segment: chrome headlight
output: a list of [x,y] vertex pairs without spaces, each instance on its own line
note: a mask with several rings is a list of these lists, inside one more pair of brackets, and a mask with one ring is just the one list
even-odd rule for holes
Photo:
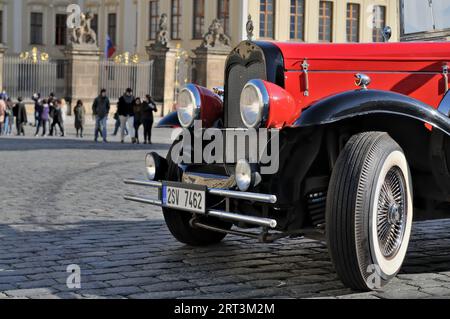
[[167,169],[168,165],[166,159],[163,158],[156,153],[153,152],[146,155],[145,164],[146,168],[146,172],[147,178],[151,181],[156,181],[164,178],[167,171]]
[[269,104],[269,96],[266,88],[261,80],[251,80],[245,85],[243,90],[241,94],[240,102],[240,106],[241,116],[243,123],[249,128],[257,128],[261,126],[267,119]]
[[198,118],[200,114],[201,100],[200,93],[194,84],[189,84],[181,90],[178,97],[178,101],[177,110],[178,118],[180,123],[183,128],[188,128],[192,126],[194,122]]
[[146,155],[145,163],[146,165],[146,170],[147,178],[152,181],[155,180],[156,174],[156,169],[157,171],[155,158],[152,153]]
[[237,185],[239,189],[240,190],[244,192],[249,190],[248,189],[254,184],[254,174],[251,165],[245,160],[239,160],[236,166],[235,173],[235,177]]

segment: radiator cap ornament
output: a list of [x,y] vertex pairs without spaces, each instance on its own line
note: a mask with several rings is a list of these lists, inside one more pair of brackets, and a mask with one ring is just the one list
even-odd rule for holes
[[367,89],[371,82],[371,78],[367,75],[365,74],[359,73],[355,75],[355,85],[360,87],[363,90],[367,90]]

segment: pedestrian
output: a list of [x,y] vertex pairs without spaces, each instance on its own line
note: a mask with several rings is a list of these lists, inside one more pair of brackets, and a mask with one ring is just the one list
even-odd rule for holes
[[5,119],[4,123],[4,127],[3,132],[5,136],[13,134],[12,133],[12,129],[14,121],[14,104],[9,97],[8,100],[6,102]]
[[128,123],[129,131],[133,145],[136,141],[134,131],[134,109],[135,99],[133,95],[133,90],[130,88],[128,88],[123,96],[119,98],[118,107],[118,112],[120,120],[121,126],[121,143],[124,143],[125,137],[125,130]]
[[26,125],[27,121],[27,116],[25,104],[23,103],[23,99],[24,98],[20,97],[18,98],[18,102],[14,107],[14,115],[16,119],[16,124],[17,136],[21,135],[25,136],[25,132],[24,127]]
[[50,115],[49,117],[50,109],[50,107],[47,99],[46,99],[42,101],[42,109],[41,114],[40,121],[37,128],[36,132],[36,136],[38,136],[40,127],[44,128],[43,129],[43,132],[42,137],[46,136],[47,131],[47,127],[49,122]]
[[146,98],[143,103],[143,109],[142,120],[144,128],[144,144],[152,144],[152,129],[154,121],[154,115],[153,113],[158,111],[157,108],[156,103],[155,103],[150,95],[146,95]]
[[67,104],[65,99],[61,99],[60,102],[61,100],[61,107],[62,123],[64,124],[66,123],[67,109]]
[[101,130],[101,133],[104,143],[108,143],[107,136],[107,121],[110,109],[110,102],[105,89],[102,89],[100,94],[94,101],[92,108],[93,114],[95,117],[95,142],[98,142],[99,131]]
[[139,142],[139,132],[140,126],[143,124],[142,121],[143,105],[140,97],[136,98],[133,109],[134,117],[134,123],[135,137],[135,141],[137,144],[141,144]]
[[3,94],[1,94],[0,97],[0,135],[4,134],[3,133],[3,128],[5,120],[6,108],[6,104],[4,98],[5,98]]
[[85,108],[82,101],[78,100],[76,105],[74,109],[75,124],[76,134],[77,137],[83,138],[83,133],[85,122],[85,115],[86,113]]
[[34,102],[34,117],[35,121],[34,126],[35,127],[37,128],[40,122],[41,115],[42,109],[42,104],[40,101],[41,96],[40,93],[34,93],[32,97],[32,99]]
[[[113,118],[114,118],[115,122],[115,127],[114,131],[113,136],[117,136],[118,133],[121,126],[120,119],[118,111],[116,111]],[[127,125],[126,125],[125,130],[125,134],[127,137],[129,133],[128,130]]]
[[64,132],[64,125],[62,111],[62,100],[57,100],[55,101],[55,105],[53,109],[53,119],[50,130],[50,136],[53,136],[55,131],[55,137],[57,134],[55,128],[57,126],[58,126],[61,132],[61,137],[64,137],[65,133]]

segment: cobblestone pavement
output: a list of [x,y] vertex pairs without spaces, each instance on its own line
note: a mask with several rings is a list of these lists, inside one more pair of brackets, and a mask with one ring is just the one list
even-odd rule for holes
[[[364,294],[354,294],[343,286],[337,278],[330,261],[324,243],[305,239],[285,239],[273,244],[260,244],[252,240],[229,236],[221,244],[206,248],[189,248],[175,241],[166,229],[159,209],[126,202],[121,198],[125,193],[137,190],[121,184],[123,178],[140,176],[143,172],[143,158],[148,149],[167,153],[170,131],[162,130],[155,133],[155,146],[120,145],[114,137],[111,144],[94,144],[89,133],[84,141],[76,140],[71,134],[65,138],[0,138],[0,161],[2,169],[0,183],[0,298],[253,298],[419,298],[450,297],[450,220],[416,223],[409,255],[401,274],[387,287],[380,292]],[[70,263],[81,266],[82,289],[76,290],[67,289],[67,267]]]

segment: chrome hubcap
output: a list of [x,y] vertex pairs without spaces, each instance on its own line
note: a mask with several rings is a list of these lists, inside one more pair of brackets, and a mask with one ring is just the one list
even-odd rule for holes
[[397,167],[393,167],[387,174],[380,191],[377,214],[377,231],[380,249],[381,249],[383,256],[389,259],[395,257],[402,243],[405,231],[407,219],[407,198],[405,184],[405,180],[402,171]]

